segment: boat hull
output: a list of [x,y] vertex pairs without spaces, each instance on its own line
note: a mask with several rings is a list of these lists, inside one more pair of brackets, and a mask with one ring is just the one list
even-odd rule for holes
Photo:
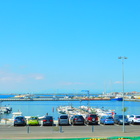
[[123,101],[123,98],[119,97],[121,98],[114,98],[110,100],[112,101]]

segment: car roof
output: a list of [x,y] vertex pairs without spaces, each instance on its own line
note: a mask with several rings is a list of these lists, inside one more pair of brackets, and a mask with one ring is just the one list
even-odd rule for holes
[[104,117],[113,117],[109,115],[103,115],[105,116],[101,116]]
[[62,116],[69,116],[66,114],[61,114],[63,115],[59,115]]
[[43,120],[45,118],[49,118],[53,119],[53,116],[45,116],[44,118],[43,116]]
[[21,117],[25,117],[23,116],[17,116],[14,118]]
[[36,116],[32,116],[29,118],[39,118]]
[[76,116],[81,116],[84,117],[82,115],[73,115]]

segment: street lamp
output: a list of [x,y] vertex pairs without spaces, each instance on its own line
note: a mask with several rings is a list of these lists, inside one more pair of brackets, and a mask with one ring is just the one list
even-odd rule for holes
[[125,132],[125,128],[124,115],[125,111],[124,113],[124,59],[127,59],[127,57],[123,57],[121,56],[117,58],[122,60],[122,95],[123,97],[122,104],[123,118],[123,132]]

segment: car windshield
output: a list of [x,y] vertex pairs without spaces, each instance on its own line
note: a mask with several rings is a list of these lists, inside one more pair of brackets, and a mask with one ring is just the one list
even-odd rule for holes
[[90,117],[94,118],[98,115],[90,115]]
[[76,118],[84,119],[83,118],[82,116],[76,116]]
[[51,117],[46,117],[46,119],[54,119]]
[[31,120],[37,120],[37,117],[33,117],[31,118],[29,119]]
[[110,116],[109,116],[107,117],[105,118],[107,119],[114,119]]
[[16,117],[16,119],[25,119],[22,117]]
[[136,116],[136,118],[140,118],[140,116]]
[[68,116],[60,116],[60,119],[68,119]]

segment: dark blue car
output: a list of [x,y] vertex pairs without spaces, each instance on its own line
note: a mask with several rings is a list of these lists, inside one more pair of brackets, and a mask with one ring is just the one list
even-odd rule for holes
[[14,118],[14,126],[20,125],[25,126],[26,124],[26,120],[24,116],[18,116]]

